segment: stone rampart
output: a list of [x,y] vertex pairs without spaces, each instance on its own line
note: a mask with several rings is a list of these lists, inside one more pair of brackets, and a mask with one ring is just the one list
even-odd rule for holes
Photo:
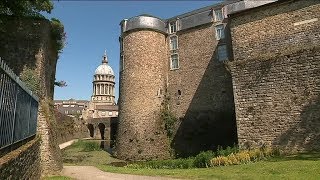
[[40,159],[40,139],[39,137],[35,137],[35,138],[24,145],[0,158],[0,179],[4,180],[9,179],[25,179],[36,180],[40,179],[41,174]]
[[33,18],[21,18],[9,16],[0,16],[1,21],[0,28],[0,56],[17,75],[21,77],[31,89],[40,98],[38,116],[38,134],[42,137],[41,146],[41,167],[43,168],[42,172],[45,174],[61,170],[62,166],[61,154],[56,139],[56,133],[54,128],[55,121],[53,113],[53,102],[52,104],[57,59],[58,55],[58,51],[54,48],[51,33],[51,24],[48,20]]
[[306,151],[320,148],[320,128],[320,50],[319,52],[320,35],[319,31],[320,25],[320,6],[319,1],[311,0],[309,1],[282,1],[252,10],[233,15],[231,18],[231,28],[234,56],[234,61],[230,63],[231,67],[236,110],[238,138],[240,147],[244,148],[267,145],[276,146],[289,151]]

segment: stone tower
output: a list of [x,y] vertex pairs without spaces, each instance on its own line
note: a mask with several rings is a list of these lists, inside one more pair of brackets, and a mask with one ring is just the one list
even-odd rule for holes
[[163,101],[166,82],[167,55],[166,54],[166,35],[165,23],[160,19],[146,15],[141,15],[121,22],[122,33],[120,39],[121,49],[120,82],[119,111],[119,124],[116,148],[116,154],[118,158],[132,160],[157,159],[164,159],[169,158],[169,145],[164,128],[164,124],[160,117],[160,111]]

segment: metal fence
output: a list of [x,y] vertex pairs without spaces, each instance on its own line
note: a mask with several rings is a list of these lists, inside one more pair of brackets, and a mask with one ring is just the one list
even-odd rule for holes
[[0,57],[0,149],[2,149],[23,140],[28,138],[36,134],[37,124],[37,120],[38,104],[39,98],[32,94],[32,93],[20,79],[13,72]]

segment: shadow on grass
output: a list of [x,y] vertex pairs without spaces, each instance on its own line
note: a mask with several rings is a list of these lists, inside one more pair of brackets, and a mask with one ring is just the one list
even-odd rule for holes
[[268,159],[267,161],[272,162],[284,161],[297,160],[303,160],[316,161],[320,160],[320,152],[311,152],[309,153],[302,153],[291,155],[282,156],[278,156],[273,158]]

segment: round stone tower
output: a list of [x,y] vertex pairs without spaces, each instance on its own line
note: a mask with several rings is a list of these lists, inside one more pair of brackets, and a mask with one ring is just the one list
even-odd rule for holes
[[120,45],[121,49],[120,68],[120,85],[119,108],[119,125],[116,146],[116,156],[121,159],[132,160],[166,159],[170,157],[169,148],[169,144],[164,127],[164,123],[160,116],[164,95],[166,80],[167,59],[166,50],[166,31],[165,24],[161,19],[146,15],[141,15],[121,22],[121,30]]

